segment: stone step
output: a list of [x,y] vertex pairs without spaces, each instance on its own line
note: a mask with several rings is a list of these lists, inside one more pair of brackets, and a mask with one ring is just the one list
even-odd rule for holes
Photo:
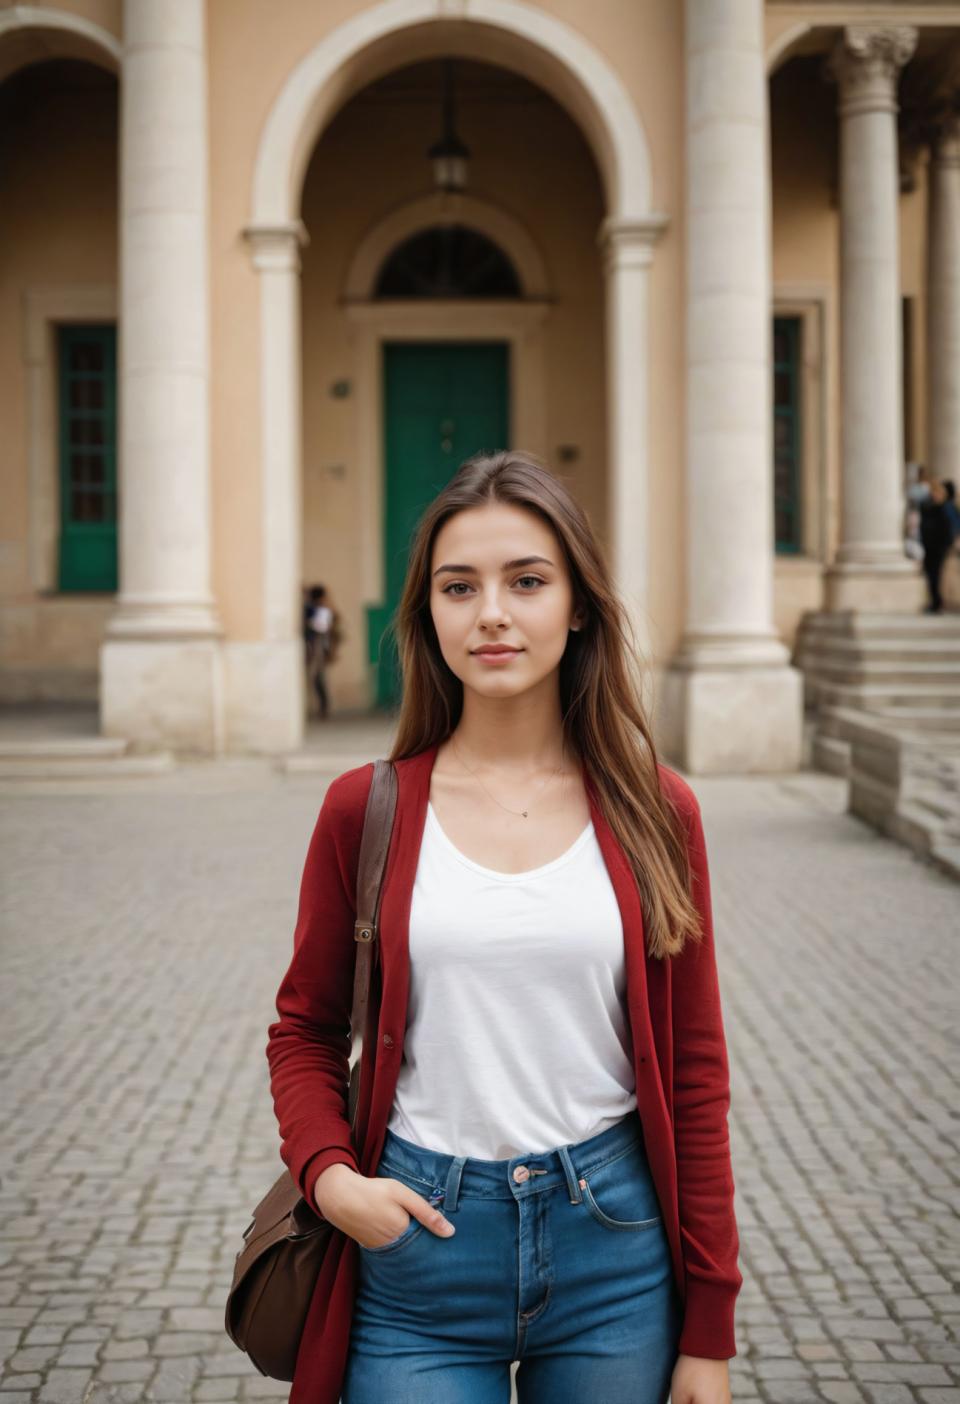
[[122,756],[128,751],[129,743],[126,739],[97,736],[79,736],[75,737],[49,737],[34,739],[0,740],[0,763],[20,759],[67,761],[110,760]]
[[826,658],[818,654],[805,659],[804,671],[813,673],[813,680],[818,686],[834,683],[849,685],[859,685],[873,683],[900,683],[907,689],[915,684],[940,685],[949,691],[955,691],[960,698],[960,661],[900,662],[885,660],[861,660]]
[[917,785],[908,780],[901,790],[902,797],[901,807],[907,807],[931,821],[938,827],[948,823],[960,814],[957,799],[933,785]]
[[175,758],[172,752],[156,752],[142,755],[125,755],[112,759],[101,760],[93,759],[62,760],[46,758],[3,759],[0,763],[0,781],[19,780],[107,779],[169,772],[175,767]]
[[933,730],[950,734],[955,732],[960,733],[960,710],[955,707],[943,707],[936,704],[919,705],[912,704],[888,708],[882,707],[871,709],[878,717],[886,718],[919,731]]
[[909,651],[909,656],[902,658],[893,658],[872,650],[863,651],[858,655],[850,649],[823,647],[819,644],[804,654],[805,667],[860,669],[867,672],[893,668],[902,669],[905,676],[910,676],[928,671],[941,672],[946,677],[960,677],[960,645],[950,657],[939,658],[922,651]]
[[869,710],[881,708],[892,715],[897,710],[915,708],[922,702],[951,711],[960,711],[960,688],[949,688],[927,683],[914,683],[907,687],[880,682],[865,683],[858,685],[834,682],[815,683],[811,691],[820,706],[849,706]]
[[930,639],[955,638],[960,635],[960,613],[947,613],[936,615],[849,611],[828,614],[820,612],[803,616],[798,627],[798,637],[827,636],[843,636],[853,639],[912,639],[922,637]]

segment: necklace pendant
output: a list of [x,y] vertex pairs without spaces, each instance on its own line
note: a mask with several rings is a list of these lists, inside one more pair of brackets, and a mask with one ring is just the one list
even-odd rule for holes
[[523,817],[528,817],[528,812],[526,811],[522,811]]

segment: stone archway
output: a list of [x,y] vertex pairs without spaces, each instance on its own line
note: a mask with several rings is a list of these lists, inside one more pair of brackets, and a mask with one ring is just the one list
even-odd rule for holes
[[101,26],[83,17],[43,5],[18,5],[0,11],[0,81],[25,64],[52,58],[73,58],[88,61],[119,75],[122,65],[122,46],[120,40]]
[[[45,691],[53,677],[53,692],[87,703],[96,696],[96,641],[112,603],[110,594],[102,591],[91,595],[60,589],[59,565],[63,515],[59,431],[58,331],[69,324],[118,323],[117,280],[114,265],[102,277],[88,278],[78,271],[87,268],[81,256],[69,276],[49,279],[35,265],[23,274],[9,270],[19,290],[22,324],[17,338],[22,358],[24,441],[27,506],[25,548],[31,600],[27,608],[38,622],[30,628],[45,642],[21,675],[18,665],[10,668],[10,686]],[[64,61],[110,75],[105,81],[114,91],[122,69],[122,44],[117,36],[93,21],[57,8],[20,4],[0,9],[0,85],[18,79],[26,68],[36,73]],[[55,641],[66,627],[79,651],[66,662]]]
[[309,156],[327,123],[352,94],[381,75],[421,58],[459,54],[517,71],[546,90],[577,120],[595,156],[605,193],[607,213],[597,237],[603,251],[606,291],[610,538],[619,588],[635,613],[638,638],[646,639],[647,551],[643,531],[647,518],[647,276],[654,244],[668,221],[652,210],[649,148],[641,122],[623,83],[602,56],[571,26],[514,0],[477,0],[455,14],[437,0],[387,0],[343,23],[309,52],[291,73],[264,124],[255,166],[250,223],[245,232],[261,282],[261,453],[264,513],[263,645],[276,655],[272,676],[285,678],[292,694],[300,687],[301,466],[299,440],[301,405],[299,250],[308,237],[299,215],[301,189]]

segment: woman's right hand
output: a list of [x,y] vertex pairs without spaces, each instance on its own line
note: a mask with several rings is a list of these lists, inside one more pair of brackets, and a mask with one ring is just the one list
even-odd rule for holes
[[378,1248],[399,1237],[405,1230],[411,1217],[417,1218],[426,1228],[442,1237],[451,1236],[455,1231],[453,1224],[421,1195],[398,1180],[385,1176],[366,1177],[344,1163],[333,1163],[316,1178],[313,1193],[323,1218],[366,1248]]

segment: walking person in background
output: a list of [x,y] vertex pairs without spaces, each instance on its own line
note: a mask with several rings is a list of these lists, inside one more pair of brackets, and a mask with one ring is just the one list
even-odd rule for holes
[[325,586],[319,584],[310,587],[308,626],[312,641],[310,664],[310,677],[318,702],[320,719],[325,719],[329,713],[329,700],[326,682],[326,668],[332,657],[335,615],[327,601],[327,592]]
[[314,635],[311,625],[311,621],[314,610],[314,603],[311,596],[312,587],[304,585],[302,589],[302,631],[304,646],[304,658],[308,679],[311,675],[312,663],[314,651]]
[[940,579],[943,566],[954,539],[953,521],[947,504],[952,500],[944,482],[935,478],[931,481],[929,498],[920,505],[920,533],[924,551],[923,568],[926,576],[929,594],[929,600],[923,612],[928,613],[940,613],[944,607],[940,587]]

